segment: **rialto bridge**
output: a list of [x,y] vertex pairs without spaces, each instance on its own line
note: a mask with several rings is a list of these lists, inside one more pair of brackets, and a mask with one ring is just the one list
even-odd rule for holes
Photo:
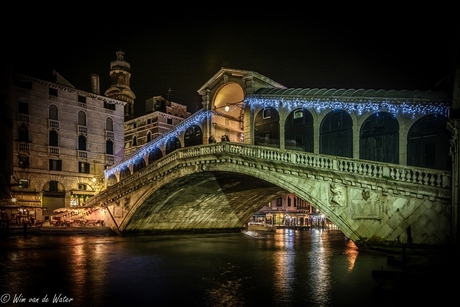
[[144,145],[117,165],[105,170],[107,188],[89,200],[85,205],[102,208],[106,215],[106,223],[120,234],[172,232],[232,231],[241,229],[254,213],[270,201],[287,193],[293,193],[324,213],[346,235],[358,244],[397,242],[423,244],[450,244],[457,241],[458,173],[450,171],[458,168],[458,121],[449,119],[451,97],[445,93],[404,91],[289,89],[255,72],[229,69],[222,69],[198,91],[203,96],[203,109],[189,117],[168,133]]

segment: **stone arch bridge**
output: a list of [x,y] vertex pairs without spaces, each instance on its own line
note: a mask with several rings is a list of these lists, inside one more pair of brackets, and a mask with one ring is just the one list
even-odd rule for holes
[[447,244],[452,236],[451,217],[451,172],[445,171],[296,151],[285,150],[239,143],[221,142],[178,149],[113,185],[89,200],[86,205],[99,207],[105,212],[106,224],[120,234],[142,234],[168,232],[210,232],[239,231],[257,210],[273,199],[287,193],[293,193],[308,202],[323,213],[347,236],[359,245],[387,242],[408,242],[418,244]]

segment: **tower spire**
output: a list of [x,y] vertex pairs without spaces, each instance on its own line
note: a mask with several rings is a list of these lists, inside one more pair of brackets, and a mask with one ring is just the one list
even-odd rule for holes
[[124,112],[125,116],[125,120],[128,120],[134,118],[134,100],[136,97],[132,91],[130,87],[130,80],[131,76],[130,69],[130,64],[124,60],[124,53],[120,48],[116,53],[116,60],[111,62],[110,67],[110,73],[111,85],[109,89],[105,91],[105,96],[115,99],[127,102]]

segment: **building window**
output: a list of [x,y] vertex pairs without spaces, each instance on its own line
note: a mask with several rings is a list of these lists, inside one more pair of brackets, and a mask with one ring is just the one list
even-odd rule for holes
[[106,130],[109,131],[113,131],[113,120],[111,118],[107,118],[106,121]]
[[87,150],[86,147],[86,137],[82,136],[84,135],[79,135],[78,142],[78,150],[86,151]]
[[19,182],[19,188],[29,188],[29,180],[27,179],[19,179],[18,184]]
[[113,142],[111,140],[107,140],[106,143],[106,154],[114,155],[113,154]]
[[78,95],[78,102],[82,103],[86,103],[86,97],[84,96]]
[[28,104],[27,102],[19,101],[18,102],[18,113],[25,114],[29,114],[28,111]]
[[79,173],[85,173],[89,174],[90,172],[90,164],[86,162],[79,162]]
[[47,191],[52,192],[58,192],[59,190],[59,183],[56,181],[50,181],[49,184],[49,190]]
[[29,142],[29,131],[26,125],[21,125],[18,130],[18,141],[21,142]]
[[133,136],[132,141],[132,146],[137,146],[137,140],[136,136]]
[[82,126],[86,126],[86,114],[82,111],[81,110],[78,114],[78,125]]
[[49,162],[49,170],[60,171],[62,171],[62,161],[60,160],[56,160],[50,159]]
[[276,201],[276,206],[278,207],[282,207],[283,205],[283,203],[282,198],[277,198]]
[[55,130],[51,130],[49,133],[49,146],[57,146],[55,147],[59,146],[58,143],[58,134]]
[[53,88],[49,88],[49,95],[52,96],[58,96],[58,90]]
[[104,101],[104,108],[106,109],[115,110],[115,104],[111,104]]
[[168,125],[172,125],[173,123],[172,118],[167,118],[167,123]]
[[26,168],[30,167],[29,166],[29,156],[23,155],[19,155],[18,160],[19,167]]
[[49,108],[49,119],[56,120],[58,120],[58,108],[54,105],[50,105]]

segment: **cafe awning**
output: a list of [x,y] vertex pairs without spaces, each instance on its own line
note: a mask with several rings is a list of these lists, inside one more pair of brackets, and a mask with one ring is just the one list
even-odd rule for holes
[[87,196],[90,195],[88,196],[93,196],[97,193],[95,191],[83,190],[71,190],[71,194],[74,195]]

